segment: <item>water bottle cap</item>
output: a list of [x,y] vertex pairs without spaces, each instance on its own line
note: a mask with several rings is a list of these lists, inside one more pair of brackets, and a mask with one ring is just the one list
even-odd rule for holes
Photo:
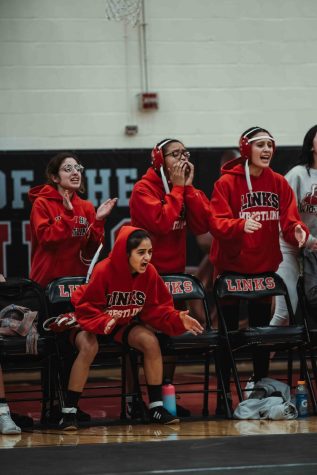
[[162,394],[166,396],[169,395],[175,395],[175,388],[172,384],[162,385]]
[[306,384],[306,381],[304,380],[300,380],[296,383],[299,385],[303,385]]

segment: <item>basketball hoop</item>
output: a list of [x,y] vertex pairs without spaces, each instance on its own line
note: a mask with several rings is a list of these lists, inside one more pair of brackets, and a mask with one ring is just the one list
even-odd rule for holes
[[106,6],[105,10],[107,18],[110,20],[123,21],[127,24],[131,24],[133,28],[141,23],[142,15],[142,6],[143,0],[106,0]]

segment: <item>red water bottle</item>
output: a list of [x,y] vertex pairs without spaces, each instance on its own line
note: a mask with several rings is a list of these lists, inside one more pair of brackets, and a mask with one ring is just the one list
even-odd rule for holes
[[169,413],[175,416],[177,415],[176,404],[175,386],[170,383],[167,383],[162,386],[163,406]]

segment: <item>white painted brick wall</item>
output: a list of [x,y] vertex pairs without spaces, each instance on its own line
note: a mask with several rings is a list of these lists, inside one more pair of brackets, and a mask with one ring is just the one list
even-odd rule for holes
[[[145,0],[149,89],[159,93],[160,107],[158,112],[144,113],[138,112],[136,96],[142,89],[138,30],[114,21],[108,21],[105,16],[105,0],[0,0],[0,149],[38,149],[127,148],[150,147],[166,136],[180,136],[188,146],[234,146],[243,130],[253,125],[262,125],[272,131],[281,145],[299,145],[307,128],[316,123],[317,85],[317,0]],[[125,137],[124,130],[126,124],[138,124],[139,134],[134,137]]]

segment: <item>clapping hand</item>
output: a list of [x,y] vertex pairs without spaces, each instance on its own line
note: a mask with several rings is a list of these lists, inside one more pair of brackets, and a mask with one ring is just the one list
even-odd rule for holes
[[73,206],[71,202],[70,195],[68,190],[65,190],[62,196],[63,198],[63,205],[66,209],[67,210],[71,211],[73,210]]
[[102,220],[104,219],[110,214],[118,199],[119,198],[114,198],[112,199],[108,199],[99,206],[96,213],[96,219],[98,220]]

